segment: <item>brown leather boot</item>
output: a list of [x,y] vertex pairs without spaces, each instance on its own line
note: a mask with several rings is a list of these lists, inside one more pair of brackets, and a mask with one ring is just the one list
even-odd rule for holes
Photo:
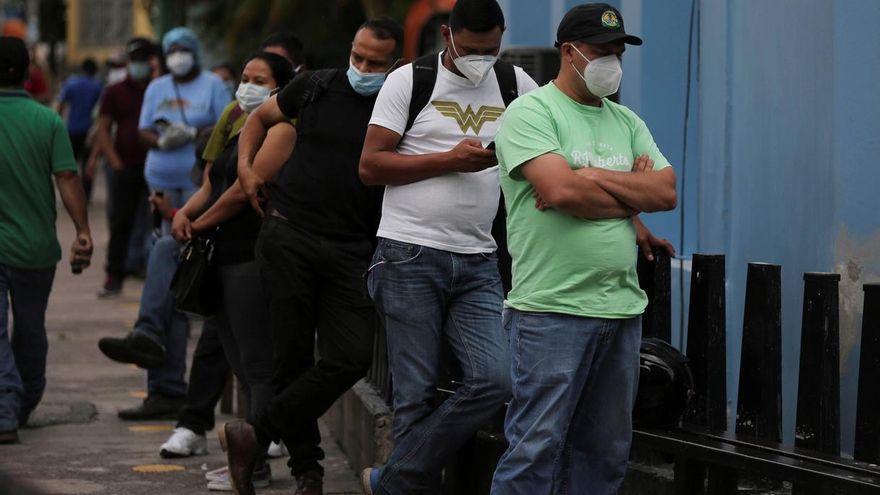
[[317,471],[309,471],[296,477],[297,483],[297,489],[294,495],[323,495],[323,475]]
[[255,433],[253,427],[245,421],[239,420],[224,424],[219,434],[221,446],[227,453],[228,472],[233,490],[236,495],[254,495],[255,491],[252,481],[253,472],[260,453],[265,451],[265,447],[261,449]]

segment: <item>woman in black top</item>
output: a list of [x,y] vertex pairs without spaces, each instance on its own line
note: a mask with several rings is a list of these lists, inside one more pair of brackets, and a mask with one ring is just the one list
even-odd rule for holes
[[[237,145],[239,132],[248,114],[268,98],[271,93],[287,84],[294,74],[287,59],[270,53],[260,52],[250,57],[243,70],[235,101],[228,106],[215,126],[203,157],[206,163],[201,187],[173,217],[172,234],[179,242],[187,241],[195,235],[213,235],[215,244],[212,266],[219,278],[221,299],[215,319],[227,359],[244,389],[249,419],[260,413],[274,393],[273,376],[273,355],[270,340],[268,313],[254,250],[262,219],[251,208],[237,181]],[[262,171],[277,170],[291,153],[296,134],[292,125],[277,125],[270,131],[267,140],[272,140],[273,145],[264,147],[266,153],[256,156],[255,167],[259,164]]]

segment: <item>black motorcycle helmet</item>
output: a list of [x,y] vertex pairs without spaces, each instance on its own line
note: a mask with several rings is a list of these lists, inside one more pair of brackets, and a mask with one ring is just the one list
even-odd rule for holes
[[679,351],[664,341],[656,338],[647,338],[642,340],[640,348],[640,372],[637,396],[633,412],[633,423],[635,427],[671,427],[678,426],[691,398],[694,394],[694,385],[687,358]]

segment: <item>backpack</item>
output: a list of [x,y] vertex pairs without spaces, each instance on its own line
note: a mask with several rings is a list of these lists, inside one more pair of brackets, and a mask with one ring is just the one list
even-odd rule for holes
[[[437,77],[439,56],[436,52],[419,58],[413,61],[413,86],[405,132],[411,128],[417,116],[428,105]],[[501,277],[504,294],[508,293],[512,285],[512,260],[507,248],[506,211],[502,194],[500,198],[498,211],[492,225],[492,235],[497,245],[498,266]],[[518,88],[514,65],[498,59],[493,68],[495,72],[502,98],[506,108],[518,97]]]
[[[412,126],[417,116],[428,104],[437,78],[439,54],[433,53],[419,58],[413,61],[413,88],[409,108],[409,115],[405,130],[408,131]],[[514,65],[498,59],[493,67],[498,82],[501,95],[506,108],[509,104],[518,97],[518,89]]]

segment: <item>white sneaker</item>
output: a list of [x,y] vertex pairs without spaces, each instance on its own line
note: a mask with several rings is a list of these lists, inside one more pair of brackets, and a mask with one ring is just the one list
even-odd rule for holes
[[209,471],[205,473],[205,478],[207,482],[219,480],[224,478],[228,478],[228,466],[224,466],[214,470]]
[[[216,473],[216,477],[207,480],[207,489],[210,491],[234,491],[231,484],[227,467],[225,467],[206,473],[206,480],[209,473]],[[265,463],[254,471],[252,478],[252,483],[255,488],[264,488],[269,486],[271,481],[271,469],[269,463]]]
[[267,452],[267,456],[271,458],[276,458],[285,457],[289,455],[285,445],[282,441],[278,443],[272,442],[268,448]]
[[160,448],[160,456],[163,458],[176,458],[207,454],[207,441],[205,435],[200,435],[184,427],[179,427],[174,429],[171,436]]

